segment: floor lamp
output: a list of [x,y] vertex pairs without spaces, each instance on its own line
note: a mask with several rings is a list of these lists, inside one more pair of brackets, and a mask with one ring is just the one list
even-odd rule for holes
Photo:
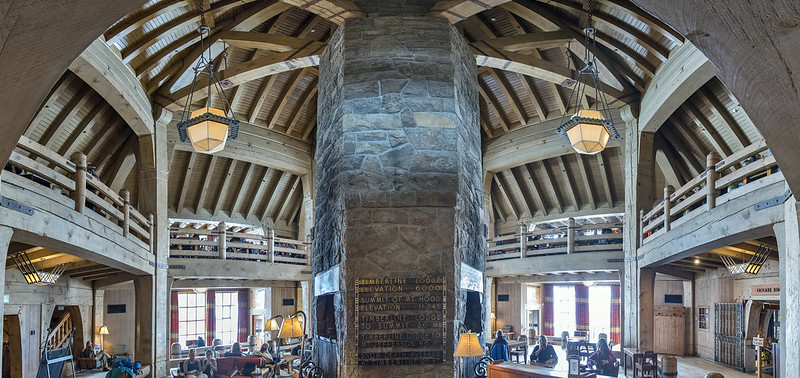
[[458,377],[462,376],[461,372],[462,358],[467,357],[484,356],[484,351],[477,337],[478,335],[469,331],[461,333],[458,342],[454,355],[454,357],[459,357],[458,370]]
[[276,315],[268,320],[263,330],[265,333],[269,331],[270,340],[274,339],[271,332],[276,331],[280,331],[284,318],[282,315]]
[[284,338],[301,338],[300,363],[302,367],[304,354],[305,332],[306,314],[302,311],[297,311],[284,320],[281,327],[278,337],[279,339]]
[[108,327],[106,325],[102,325],[99,330],[99,334],[101,338],[101,350],[104,350],[104,335],[108,335],[109,333]]

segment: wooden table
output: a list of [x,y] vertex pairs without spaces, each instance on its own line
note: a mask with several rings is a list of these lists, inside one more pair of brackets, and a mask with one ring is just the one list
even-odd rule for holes
[[[567,372],[549,368],[518,364],[507,362],[491,363],[487,368],[487,378],[566,378],[569,376]],[[593,373],[582,373],[579,377],[586,378],[592,378],[597,376]]]
[[[527,366],[528,360],[528,344],[527,340],[508,340],[509,359],[511,350],[520,347],[524,347],[524,362]],[[491,347],[495,340],[496,339],[489,339],[486,344],[489,351],[491,351]]]
[[282,358],[281,362],[276,367],[277,372],[279,372],[281,368],[285,366],[286,367],[289,374],[290,375],[292,375],[294,371],[293,368],[293,362],[294,360],[299,358],[300,357],[293,355],[289,354],[285,354]]

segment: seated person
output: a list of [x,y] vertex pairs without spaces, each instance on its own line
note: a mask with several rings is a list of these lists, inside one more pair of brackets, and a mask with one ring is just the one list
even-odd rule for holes
[[231,351],[227,352],[222,356],[226,357],[243,357],[244,355],[241,350],[241,346],[239,342],[235,342],[232,346],[232,347]]
[[219,376],[217,364],[217,361],[212,350],[207,350],[205,354],[205,360],[203,361],[202,368],[203,373],[209,378],[218,378]]
[[260,357],[262,362],[261,365],[262,366],[275,364],[275,359],[273,355],[269,349],[269,345],[267,343],[263,343],[259,350],[253,353],[254,356]]
[[198,338],[195,344],[197,348],[198,347],[205,347],[206,345],[205,341],[202,336],[198,336]]
[[532,365],[541,366],[552,367],[557,364],[558,358],[555,350],[553,346],[547,344],[547,339],[543,334],[539,338],[539,343],[535,346],[531,355],[530,356],[530,361]]
[[196,354],[194,349],[189,349],[189,359],[182,364],[183,371],[184,377],[189,378],[208,378],[202,371],[202,363],[195,358]]
[[[87,341],[85,348],[81,353],[80,358],[93,358],[101,362],[103,371],[109,371],[109,362],[111,358],[109,354],[102,350],[98,353],[94,353],[94,347],[91,341]],[[93,369],[96,365],[92,367]]]
[[593,354],[588,357],[588,364],[596,367],[598,371],[598,374],[603,375],[616,376],[618,373],[618,367],[616,364],[616,360],[608,346],[605,339],[599,339],[597,343],[597,349]]
[[492,344],[490,355],[493,361],[501,360],[505,361],[509,361],[508,352],[508,342],[504,335],[502,330],[497,330],[496,334],[496,338]]

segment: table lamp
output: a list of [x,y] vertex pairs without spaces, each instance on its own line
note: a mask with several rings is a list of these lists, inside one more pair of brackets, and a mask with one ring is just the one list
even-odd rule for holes
[[300,366],[302,366],[304,354],[305,332],[306,315],[302,310],[294,313],[284,320],[279,332],[278,338],[301,338],[300,361]]
[[101,337],[101,350],[104,350],[104,335],[108,335],[109,333],[108,327],[106,325],[102,325],[99,330],[99,332],[98,332]]
[[458,366],[459,372],[458,376],[461,376],[461,365],[463,357],[470,357],[483,356],[484,352],[476,334],[468,330],[467,332],[462,332],[459,337],[458,343],[454,355],[455,357],[459,357],[459,362]]

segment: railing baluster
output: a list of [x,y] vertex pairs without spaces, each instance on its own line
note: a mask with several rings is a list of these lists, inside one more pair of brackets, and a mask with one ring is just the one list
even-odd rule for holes
[[226,261],[226,256],[227,238],[226,229],[227,227],[225,222],[220,222],[217,229],[218,231],[219,244],[218,248],[219,252],[219,258]]
[[576,223],[575,218],[570,217],[568,218],[567,237],[567,254],[575,253],[575,236]]
[[127,238],[129,236],[130,224],[130,193],[127,189],[121,189],[120,194],[123,200],[122,211],[123,209],[123,223],[122,227],[123,231],[123,236]]
[[643,229],[645,225],[644,224],[644,216],[645,212],[644,209],[640,209],[639,216],[638,228],[639,228],[638,232],[639,236],[639,246],[643,245],[644,235]]
[[269,256],[269,262],[273,263],[275,260],[275,236],[274,229],[270,229],[269,236],[269,248],[268,252]]
[[76,165],[76,171],[70,176],[75,183],[75,190],[71,193],[71,197],[74,201],[76,211],[82,213],[85,207],[86,178],[87,162],[87,156],[81,152],[75,152],[71,157],[71,161]]
[[525,234],[527,230],[525,225],[521,223],[519,230],[520,230],[519,235],[520,254],[519,255],[520,258],[524,258],[526,254],[526,236]]
[[664,226],[665,232],[670,231],[671,227],[670,222],[671,224],[671,213],[670,215],[672,205],[671,201],[670,196],[674,193],[675,189],[672,185],[667,185],[664,189]]
[[151,253],[155,254],[154,231],[155,227],[154,222],[154,214],[150,213],[149,212],[147,216],[148,218],[148,224],[149,236],[148,240]]
[[718,174],[715,168],[716,164],[720,161],[720,155],[715,152],[710,152],[707,156],[706,183],[706,189],[708,210],[715,208],[716,202],[717,192],[715,188],[716,186],[716,181]]

